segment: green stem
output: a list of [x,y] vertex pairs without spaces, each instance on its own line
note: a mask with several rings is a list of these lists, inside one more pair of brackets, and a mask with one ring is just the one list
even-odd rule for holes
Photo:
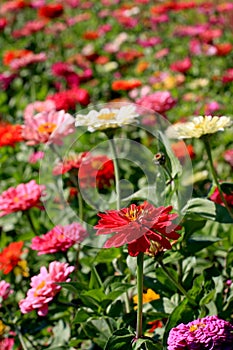
[[33,222],[31,215],[28,209],[27,211],[26,209],[25,214],[26,216],[31,227],[31,228],[35,235],[38,235],[38,233]]
[[219,182],[218,180],[218,176],[214,166],[213,161],[211,149],[208,135],[207,136],[202,138],[204,143],[207,154],[209,160],[211,172],[214,180],[214,182],[218,189],[221,199],[229,213],[232,218],[233,218],[233,214],[225,198]]
[[143,297],[143,266],[144,254],[142,251],[137,257],[137,289],[138,301],[137,316],[136,335],[136,339],[138,339],[142,337],[143,336],[142,331],[142,317]]
[[83,210],[83,201],[82,196],[81,194],[79,185],[78,180],[74,174],[70,173],[70,179],[72,183],[73,183],[77,190],[77,197],[78,201],[79,215],[80,221],[83,222],[84,213]]
[[168,277],[181,293],[188,299],[191,304],[196,306],[196,302],[192,299],[186,291],[181,284],[177,281],[176,280],[166,267],[163,263],[163,262],[158,260],[158,262]]
[[23,349],[24,350],[28,350],[23,338],[22,334],[19,332],[18,335],[21,345]]
[[119,166],[119,165],[117,157],[117,152],[115,142],[113,138],[109,138],[111,152],[112,154],[112,158],[114,166],[115,180],[116,191],[117,199],[116,203],[117,205],[117,210],[120,210],[121,206],[120,186]]

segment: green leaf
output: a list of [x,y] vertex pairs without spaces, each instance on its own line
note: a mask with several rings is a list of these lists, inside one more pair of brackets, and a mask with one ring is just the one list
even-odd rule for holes
[[117,248],[111,248],[107,249],[101,249],[98,253],[95,259],[95,262],[100,263],[106,263],[114,261],[112,260],[119,257],[120,257],[121,253],[121,249]]
[[168,138],[161,132],[160,131],[158,132],[162,142],[166,150],[167,155],[169,158],[171,166],[171,175],[173,179],[174,177],[175,179],[176,175],[180,175],[182,172],[182,167],[177,157],[175,157],[170,145]]
[[81,323],[86,322],[88,318],[90,318],[91,315],[87,313],[84,309],[79,309],[81,310],[78,310],[73,321],[74,325],[76,323]]
[[188,239],[187,246],[187,250],[191,253],[196,253],[209,246],[221,240],[221,239],[217,237],[214,237],[201,235],[199,236],[192,236],[192,237]]
[[192,218],[194,220],[203,220],[203,218],[210,220],[216,221],[222,223],[233,223],[233,220],[228,211],[225,207],[213,202],[213,201],[207,199],[199,198],[194,198],[190,200],[189,200],[187,204],[182,210],[182,214]]
[[120,350],[125,349],[129,350],[132,349],[132,341],[135,336],[134,334],[130,332],[127,328],[122,328],[114,332],[108,340],[105,346],[104,350]]
[[91,271],[91,273],[89,285],[89,289],[93,289],[95,288],[97,289],[102,287],[102,282],[100,277],[95,267],[96,266],[92,266]]
[[205,305],[209,303],[213,300],[214,300],[216,292],[214,289],[212,290],[207,294],[201,298],[200,303],[201,306]]
[[76,286],[77,286],[77,282],[61,282],[57,283],[61,286],[62,286],[62,288],[66,289],[73,293],[76,293],[77,295],[78,290]]
[[146,338],[142,338],[140,339],[139,339],[134,342],[133,341],[132,348],[134,350],[161,350],[161,344],[155,343],[152,339]]
[[205,225],[206,224],[206,220],[200,220],[196,221],[187,219],[186,221],[184,218],[184,221],[183,226],[185,230],[185,234],[184,235],[183,240],[185,240],[190,237],[193,233],[198,231],[202,229]]

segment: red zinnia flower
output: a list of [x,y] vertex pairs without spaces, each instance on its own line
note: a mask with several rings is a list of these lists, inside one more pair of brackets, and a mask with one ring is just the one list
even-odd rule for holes
[[23,241],[18,241],[20,242],[14,242],[10,243],[7,247],[6,246],[0,254],[0,270],[2,270],[4,274],[7,274],[11,272],[18,264],[21,259],[23,243]]
[[220,56],[224,56],[231,52],[233,48],[233,45],[230,43],[218,43],[220,44],[216,44],[215,46],[217,50],[217,55]]
[[145,201],[142,205],[137,206],[133,204],[126,208],[119,210],[110,210],[105,213],[99,213],[100,219],[99,223],[94,227],[98,230],[96,235],[115,233],[112,237],[107,240],[104,245],[105,248],[118,247],[128,243],[128,251],[131,256],[136,256],[141,252],[148,252],[152,242],[156,242],[165,249],[171,249],[171,245],[170,240],[177,240],[180,236],[176,231],[182,228],[171,221],[177,218],[177,214],[171,214],[172,206],[155,208],[152,204]]
[[84,158],[80,167],[78,176],[79,182],[80,187],[84,189],[88,187],[96,187],[101,190],[102,189],[109,188],[113,182],[115,177],[114,172],[114,168],[113,161],[104,155],[97,155],[95,156],[90,154],[85,158]]
[[38,11],[39,16],[42,17],[48,18],[50,19],[60,17],[63,13],[64,10],[62,4],[49,4],[41,7]]
[[57,110],[63,110],[67,111],[70,110],[74,110],[77,104],[82,104],[80,105],[86,106],[88,105],[90,101],[90,97],[88,91],[84,89],[80,88],[72,88],[72,89],[61,91],[47,97],[47,100],[52,100],[55,104]]
[[0,124],[0,147],[5,146],[14,146],[15,144],[16,143],[22,141],[22,126],[20,125],[2,124]]

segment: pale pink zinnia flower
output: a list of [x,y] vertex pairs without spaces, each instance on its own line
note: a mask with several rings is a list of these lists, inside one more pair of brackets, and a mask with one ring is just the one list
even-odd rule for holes
[[45,190],[45,185],[39,185],[33,180],[29,181],[31,182],[19,184],[18,186],[9,188],[0,195],[0,217],[19,211],[24,211],[29,209],[33,207],[37,207],[41,208],[40,198],[44,195],[43,191]]
[[48,100],[44,101],[36,101],[32,103],[28,104],[24,111],[24,119],[29,119],[33,117],[37,114],[43,112],[48,112],[54,110],[54,111],[56,110],[56,106],[54,101]]
[[66,263],[62,263],[57,261],[54,261],[49,264],[49,270],[47,270],[45,266],[41,267],[39,274],[31,278],[30,289],[28,290],[26,298],[21,300],[19,303],[20,311],[24,314],[28,313],[36,309],[39,316],[46,316],[48,312],[48,303],[52,301],[56,294],[59,293],[62,287],[57,283],[64,282],[69,282],[71,278],[68,278],[69,274],[74,271],[75,267],[74,266],[70,266]]
[[35,145],[41,143],[46,143],[50,144],[53,143],[58,145],[62,145],[64,137],[74,132],[75,130],[74,122],[75,120],[71,115],[62,110],[58,111],[51,111],[39,113],[31,119],[26,119],[22,134],[28,145]]
[[[0,296],[1,300],[6,300],[9,296],[9,295],[13,293],[13,290],[11,290],[10,284],[4,280],[1,280],[0,283]],[[0,302],[0,307],[2,306]],[[1,346],[0,348],[1,350]]]
[[61,251],[63,252],[68,250],[69,248],[77,243],[81,243],[88,235],[86,230],[79,223],[75,222],[71,224],[64,226],[59,225],[54,227],[54,228],[45,234],[39,237],[37,236],[32,239],[31,249],[38,251],[38,255],[55,253]]

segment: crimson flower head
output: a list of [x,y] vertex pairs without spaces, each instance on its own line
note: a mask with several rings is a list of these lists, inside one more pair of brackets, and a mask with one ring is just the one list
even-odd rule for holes
[[182,229],[172,221],[177,218],[177,214],[171,213],[172,209],[172,206],[164,207],[155,207],[146,201],[140,205],[131,204],[128,208],[124,208],[120,210],[110,210],[105,213],[99,213],[100,219],[98,223],[95,227],[98,230],[96,234],[98,235],[114,233],[114,235],[105,242],[104,248],[118,247],[128,243],[128,251],[131,256],[136,256],[141,252],[149,252],[151,243],[155,242],[160,245],[163,249],[171,249],[171,240],[176,240],[181,236],[176,231]]

